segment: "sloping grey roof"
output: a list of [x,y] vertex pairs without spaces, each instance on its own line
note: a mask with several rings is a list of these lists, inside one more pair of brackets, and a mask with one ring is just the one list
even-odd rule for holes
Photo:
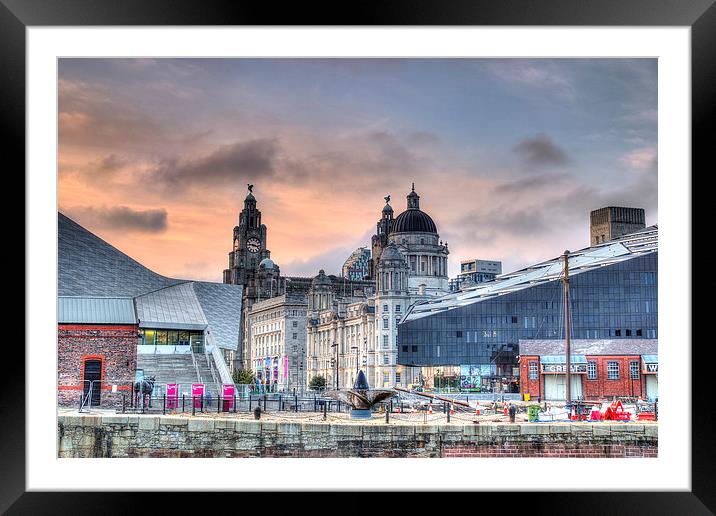
[[58,301],[58,323],[112,324],[136,324],[136,320],[133,301],[131,297],[119,298],[104,297],[100,298],[82,297],[71,297],[59,296]]
[[[412,305],[401,324],[419,318],[429,316],[435,313],[461,307],[549,282],[561,280],[563,272],[563,255],[514,272],[501,275],[492,281],[484,282],[457,292],[435,297],[427,301]],[[570,277],[601,267],[617,263],[648,254],[658,252],[658,226],[654,225],[638,232],[632,233],[610,241],[569,253],[568,260]]]
[[58,212],[58,296],[113,297],[132,297],[182,282],[181,280],[164,277],[150,270],[62,214]]
[[[622,339],[575,339],[570,341],[571,354],[592,356],[601,355],[644,355],[657,354],[658,344],[658,339],[636,339],[624,338]],[[519,355],[565,355],[565,340],[537,339],[519,339]]]
[[[123,298],[121,320],[129,320],[129,315],[126,311],[131,304],[132,323],[138,321],[141,327],[181,329],[209,330],[220,348],[238,349],[243,286],[169,278],[155,273],[62,214],[58,212],[58,289],[60,300],[69,296],[88,299],[111,298]],[[101,319],[113,319],[100,321],[107,323],[120,319],[120,314],[111,312],[112,301],[87,301],[84,306],[75,301],[61,301],[63,319],[85,318],[81,321],[62,320],[59,322],[92,322]],[[84,315],[69,315],[83,307],[85,311]]]
[[207,326],[207,319],[196,296],[191,282],[186,282],[142,295],[135,298],[136,311],[141,327],[147,328],[197,330],[204,330]]
[[239,333],[241,317],[242,297],[243,288],[241,286],[197,281],[192,283],[194,291],[206,317],[209,329],[218,346],[222,348],[236,350],[239,344]]

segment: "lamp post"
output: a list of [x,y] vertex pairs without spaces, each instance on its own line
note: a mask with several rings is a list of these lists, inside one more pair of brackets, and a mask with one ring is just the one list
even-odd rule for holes
[[336,349],[336,353],[334,365],[335,384],[335,388],[337,391],[339,387],[338,376],[338,344],[334,342],[331,346],[331,347]]

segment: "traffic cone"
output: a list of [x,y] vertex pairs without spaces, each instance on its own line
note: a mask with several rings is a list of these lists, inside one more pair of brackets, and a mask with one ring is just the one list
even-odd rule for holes
[[476,410],[475,415],[479,416],[480,415],[480,411],[479,404],[476,408]]
[[450,405],[450,414],[453,415],[455,414],[454,407],[453,405]]
[[401,413],[401,408],[399,405],[397,408],[397,413]]
[[429,406],[429,414],[432,415],[433,413],[433,408],[431,403]]
[[504,405],[503,415],[504,414],[506,417],[508,414],[508,406],[506,402]]

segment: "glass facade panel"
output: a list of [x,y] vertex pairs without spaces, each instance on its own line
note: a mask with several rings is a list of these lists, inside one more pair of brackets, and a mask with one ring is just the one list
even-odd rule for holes
[[[554,280],[473,302],[458,304],[451,309],[438,311],[407,320],[399,325],[399,342],[403,345],[420,347],[420,353],[405,352],[399,347],[398,364],[412,366],[458,366],[464,364],[483,364],[496,366],[497,371],[509,371],[518,365],[519,339],[564,339],[563,285],[559,279]],[[596,268],[570,276],[571,314],[571,336],[575,339],[624,338],[658,338],[657,285],[658,253],[654,252]],[[457,337],[458,332],[470,332],[470,339]]]

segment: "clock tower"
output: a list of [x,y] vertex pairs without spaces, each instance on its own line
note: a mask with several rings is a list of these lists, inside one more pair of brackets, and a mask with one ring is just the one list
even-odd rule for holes
[[261,213],[256,206],[256,200],[252,193],[253,185],[248,185],[249,192],[244,201],[244,207],[239,216],[239,224],[233,230],[232,250],[229,254],[229,268],[224,271],[223,283],[235,284],[247,286],[256,277],[261,261],[270,257],[270,252],[266,247],[266,238],[267,230],[266,225],[261,223]]
[[280,269],[270,258],[270,251],[266,248],[267,236],[267,228],[261,221],[261,213],[256,206],[256,199],[252,193],[253,185],[249,184],[243,210],[239,214],[239,223],[233,230],[232,249],[229,253],[229,267],[223,271],[223,282],[243,286],[240,332],[240,350],[235,359],[235,367],[243,368],[248,366],[251,353],[251,342],[249,336],[248,314],[253,304],[261,300],[280,295],[285,291],[285,280],[280,277]]

